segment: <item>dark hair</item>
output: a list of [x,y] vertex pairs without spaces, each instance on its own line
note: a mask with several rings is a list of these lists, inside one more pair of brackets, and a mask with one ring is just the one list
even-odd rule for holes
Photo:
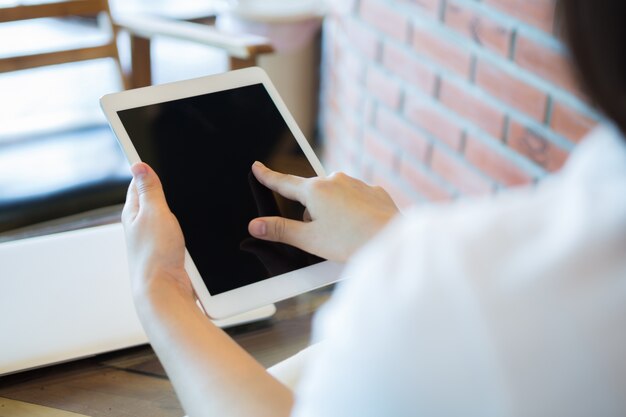
[[570,49],[582,85],[586,92],[598,107],[626,134],[626,0],[558,0],[559,12],[563,20],[564,37]]

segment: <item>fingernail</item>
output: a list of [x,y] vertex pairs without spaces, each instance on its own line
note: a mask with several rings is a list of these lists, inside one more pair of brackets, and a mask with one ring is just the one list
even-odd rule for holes
[[265,221],[260,220],[256,220],[251,223],[250,228],[250,232],[255,236],[265,236],[267,232],[267,225]]
[[140,179],[144,177],[148,172],[146,165],[142,163],[136,163],[131,167],[131,171],[134,177]]
[[264,164],[259,161],[255,161],[253,165],[254,166],[260,167],[264,167]]

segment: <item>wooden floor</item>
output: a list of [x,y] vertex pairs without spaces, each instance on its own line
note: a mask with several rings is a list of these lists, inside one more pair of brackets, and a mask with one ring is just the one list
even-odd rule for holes
[[[77,361],[8,376],[0,378],[0,417],[43,417],[88,416],[179,417],[185,415],[166,375],[150,346],[142,346]],[[268,367],[296,353],[309,344],[311,317],[316,309],[328,299],[331,288],[313,292],[278,303],[276,315],[270,320],[229,329],[228,333],[263,365]]]

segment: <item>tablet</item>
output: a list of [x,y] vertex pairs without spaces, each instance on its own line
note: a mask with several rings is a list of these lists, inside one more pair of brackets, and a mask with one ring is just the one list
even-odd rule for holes
[[101,100],[101,106],[130,164],[143,160],[153,167],[160,177],[169,206],[179,220],[186,242],[186,268],[197,295],[206,313],[213,319],[220,319],[276,302],[331,283],[340,277],[341,265],[323,260],[287,245],[258,240],[248,234],[248,224],[254,217],[278,215],[301,220],[304,208],[298,203],[284,199],[261,185],[251,173],[251,166],[256,159],[275,170],[307,177],[325,175],[322,166],[265,72],[259,68],[249,68],[212,76],[137,89],[104,96]]

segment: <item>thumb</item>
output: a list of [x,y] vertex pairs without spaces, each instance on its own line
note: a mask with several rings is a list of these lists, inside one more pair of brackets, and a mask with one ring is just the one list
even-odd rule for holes
[[150,206],[155,205],[166,204],[162,185],[157,175],[152,168],[142,162],[134,164],[131,168],[136,190],[139,200],[139,206],[150,205]]
[[253,219],[249,224],[248,229],[251,235],[259,239],[289,244],[290,245],[306,251],[307,236],[309,231],[308,224],[302,222],[280,217],[264,217]]

